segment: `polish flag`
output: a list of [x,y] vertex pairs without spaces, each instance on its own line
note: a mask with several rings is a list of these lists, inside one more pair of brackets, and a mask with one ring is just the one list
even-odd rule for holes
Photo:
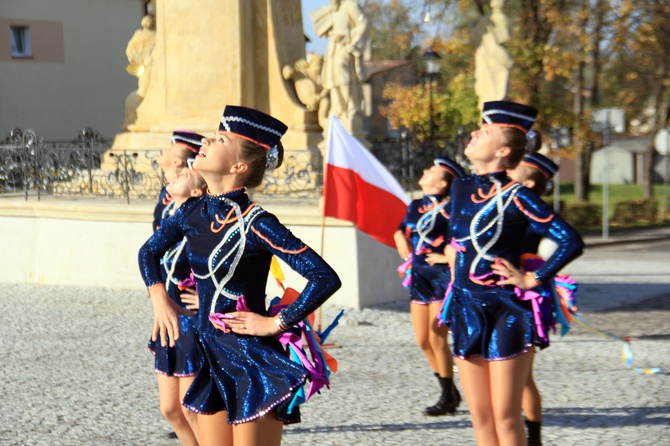
[[410,200],[400,185],[391,174],[372,154],[367,148],[345,130],[337,117],[331,116],[327,148],[324,188],[324,215],[354,223],[358,229],[390,247],[396,248],[393,235],[405,215]]

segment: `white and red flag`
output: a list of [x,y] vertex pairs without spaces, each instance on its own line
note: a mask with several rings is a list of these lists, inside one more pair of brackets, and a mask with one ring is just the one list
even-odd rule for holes
[[330,120],[327,148],[324,187],[324,215],[353,222],[359,230],[395,249],[393,235],[406,213],[409,199],[400,185],[386,168],[374,157],[370,151],[344,129],[339,120],[334,115]]

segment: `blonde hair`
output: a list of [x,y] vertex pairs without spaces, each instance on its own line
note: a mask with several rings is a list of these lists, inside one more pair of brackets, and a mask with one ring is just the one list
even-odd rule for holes
[[193,174],[193,183],[195,187],[195,188],[200,190],[204,193],[206,193],[208,186],[206,182],[202,176],[195,170],[191,169],[191,171]]
[[[268,150],[260,146],[255,143],[243,138],[239,138],[240,144],[240,156],[242,161],[248,165],[248,174],[245,182],[245,186],[251,188],[259,186],[262,182],[265,176],[266,168],[267,154]],[[284,152],[282,143],[277,141],[278,157],[277,168],[282,165]]]
[[513,170],[521,162],[525,154],[525,149],[527,142],[526,134],[522,131],[516,128],[510,127],[502,127],[502,132],[508,147],[510,148],[510,153],[507,157],[503,158],[503,165],[506,170]]

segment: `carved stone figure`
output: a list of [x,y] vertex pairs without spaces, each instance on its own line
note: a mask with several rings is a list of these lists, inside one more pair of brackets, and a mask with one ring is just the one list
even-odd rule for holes
[[148,90],[153,59],[152,55],[155,45],[155,24],[154,17],[149,14],[143,17],[141,23],[142,29],[136,31],[130,40],[126,49],[126,53],[129,63],[126,69],[132,75],[138,77],[138,88],[127,96],[125,106],[125,116],[122,130],[128,130],[128,126],[134,123],[137,118],[137,108],[144,98]]
[[305,106],[310,111],[318,111],[319,124],[323,129],[327,124],[328,114],[330,106],[329,91],[323,88],[321,75],[324,61],[323,56],[317,54],[309,53],[306,59],[301,59],[292,65],[285,65],[282,69],[282,76],[287,80],[293,81],[298,98]]
[[510,73],[513,63],[512,58],[504,45],[511,38],[511,29],[509,21],[503,11],[504,0],[492,0],[490,4],[491,10],[491,15],[482,15],[469,25],[472,44],[477,48],[475,54],[475,91],[479,99],[479,108],[481,111],[483,102],[506,99],[508,94]]
[[330,0],[330,5],[318,9],[310,14],[314,27],[315,33],[320,37],[329,37],[326,51],[322,75],[322,82],[323,88],[330,92],[330,113],[342,118],[353,118],[361,114],[363,98],[362,85],[366,78],[363,62],[363,55],[369,36],[370,25],[367,17],[356,0]]

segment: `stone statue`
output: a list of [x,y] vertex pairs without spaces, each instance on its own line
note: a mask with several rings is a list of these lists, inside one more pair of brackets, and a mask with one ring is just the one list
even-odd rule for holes
[[136,31],[130,40],[126,49],[126,53],[129,63],[126,69],[132,75],[138,77],[138,88],[127,96],[125,106],[125,116],[122,130],[127,131],[129,126],[135,122],[137,118],[137,108],[144,98],[148,90],[153,59],[152,55],[155,45],[156,34],[154,17],[149,14],[143,17],[141,21],[142,29]]
[[363,55],[369,36],[370,25],[367,17],[356,0],[330,0],[330,5],[317,9],[310,14],[314,27],[315,33],[320,37],[329,37],[322,74],[322,85],[330,94],[330,113],[342,118],[352,118],[360,116],[363,104],[362,83],[366,80],[366,76],[363,61]]
[[482,110],[482,103],[489,101],[506,99],[508,94],[510,73],[513,63],[512,58],[503,44],[511,38],[511,29],[509,21],[503,11],[504,0],[490,0],[491,14],[487,16],[482,14],[469,25],[471,40],[476,49],[475,56],[475,91],[479,99],[479,109]]
[[318,111],[318,116],[319,124],[322,128],[326,128],[330,106],[329,91],[323,88],[322,83],[322,69],[324,62],[323,56],[313,53],[309,53],[306,59],[300,59],[293,65],[285,65],[282,69],[282,75],[284,79],[293,81],[298,98],[305,106],[310,111]]

